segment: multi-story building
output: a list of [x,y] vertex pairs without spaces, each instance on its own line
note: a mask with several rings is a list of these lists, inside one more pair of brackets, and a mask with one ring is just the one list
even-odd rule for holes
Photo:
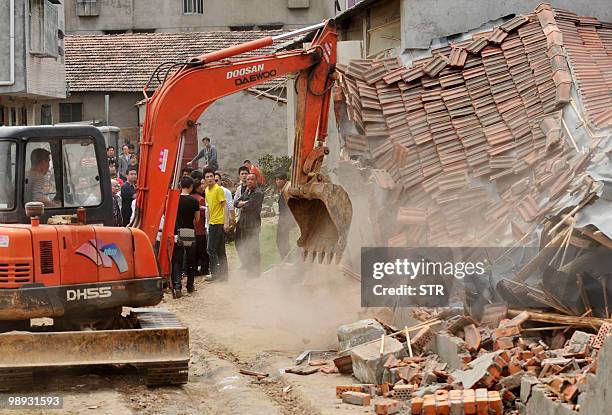
[[329,0],[65,0],[67,33],[98,34],[136,33],[196,31],[290,29],[315,23],[334,15],[334,0]]
[[63,39],[64,35],[64,18],[63,6],[59,0],[2,0],[0,4],[0,125],[19,125],[50,124],[59,120],[59,107],[52,105],[50,100],[66,98],[66,89]]

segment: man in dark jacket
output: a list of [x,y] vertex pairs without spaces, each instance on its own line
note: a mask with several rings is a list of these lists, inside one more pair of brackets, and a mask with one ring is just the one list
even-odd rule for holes
[[201,151],[197,154],[195,158],[187,163],[188,166],[191,166],[199,160],[203,158],[204,160],[204,164],[203,169],[209,168],[216,172],[219,168],[217,154],[217,150],[215,146],[211,144],[211,141],[209,137],[205,137],[202,139],[203,147]]
[[259,237],[261,226],[261,212],[263,200],[263,193],[257,184],[257,175],[250,173],[247,177],[247,186],[246,190],[239,199],[236,207],[241,209],[240,217],[236,226],[236,248],[245,271],[250,276],[259,276],[260,272],[260,256]]
[[121,187],[117,180],[111,179],[112,194],[113,208],[113,226],[118,227],[123,226],[123,220],[121,212],[121,198],[119,194]]
[[127,169],[126,175],[127,179],[121,188],[121,199],[122,205],[121,209],[123,220],[123,226],[127,226],[130,222],[132,214],[132,202],[136,195],[137,171],[135,168],[131,167]]
[[[187,276],[187,291],[190,293],[194,291],[194,274],[195,276],[194,263],[195,256],[194,253],[195,246],[193,243],[188,247],[183,243],[179,242],[175,246],[172,259],[172,270],[173,292],[174,298],[181,298],[182,278],[183,271]],[[194,230],[196,224],[200,219],[200,206],[197,200],[191,196],[193,188],[193,179],[188,176],[183,176],[180,181],[181,193],[177,213],[175,228],[175,235],[179,235],[179,229],[189,229]]]

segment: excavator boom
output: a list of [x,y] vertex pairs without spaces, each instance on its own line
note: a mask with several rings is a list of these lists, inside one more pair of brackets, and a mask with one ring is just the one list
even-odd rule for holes
[[291,183],[285,196],[302,233],[298,244],[306,252],[318,252],[321,260],[339,259],[346,244],[346,238],[352,215],[352,208],[347,194],[342,188],[327,182],[320,172],[323,157],[329,150],[323,145],[327,134],[327,120],[336,59],[337,36],[333,22],[329,21],[309,29],[319,29],[310,48],[232,61],[228,59],[239,54],[264,47],[291,34],[265,38],[193,58],[165,80],[149,98],[145,87],[146,114],[141,143],[141,157],[135,218],[131,226],[141,228],[154,243],[161,217],[165,214],[159,257],[162,274],[168,277],[173,244],[173,236],[178,198],[177,186],[180,155],[186,130],[194,126],[202,113],[214,102],[223,97],[291,73],[298,73],[297,90],[296,128]]

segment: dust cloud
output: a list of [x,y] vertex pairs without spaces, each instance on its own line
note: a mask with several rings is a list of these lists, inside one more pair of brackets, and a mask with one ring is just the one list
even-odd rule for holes
[[250,278],[239,271],[235,271],[224,288],[234,291],[231,311],[239,315],[241,326],[266,331],[268,340],[277,348],[330,349],[337,348],[336,330],[339,325],[353,322],[359,318],[360,306],[360,286],[358,281],[344,275],[336,265],[325,265],[306,263],[280,264],[263,273],[259,278]]

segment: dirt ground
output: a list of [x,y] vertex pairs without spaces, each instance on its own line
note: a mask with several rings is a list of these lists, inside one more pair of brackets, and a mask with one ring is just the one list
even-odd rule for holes
[[[190,330],[190,346],[191,358],[189,383],[181,387],[146,388],[137,372],[130,367],[63,370],[37,374],[35,394],[60,394],[64,396],[63,410],[33,411],[20,413],[113,414],[243,414],[255,415],[292,414],[364,414],[365,408],[340,404],[335,395],[335,385],[354,382],[351,378],[336,374],[326,375],[321,373],[305,376],[282,373],[282,369],[294,365],[295,357],[305,350],[333,349],[337,347],[336,332],[338,325],[359,319],[359,285],[332,267],[317,264],[306,266],[281,265],[255,279],[245,279],[235,270],[227,282],[205,282],[200,278],[196,279],[196,292],[176,300],[167,295],[159,306],[173,311]],[[270,373],[270,377],[260,382],[251,377],[239,374],[240,368]],[[238,269],[233,252],[230,256],[230,269]],[[0,411],[14,415],[15,411]]]

